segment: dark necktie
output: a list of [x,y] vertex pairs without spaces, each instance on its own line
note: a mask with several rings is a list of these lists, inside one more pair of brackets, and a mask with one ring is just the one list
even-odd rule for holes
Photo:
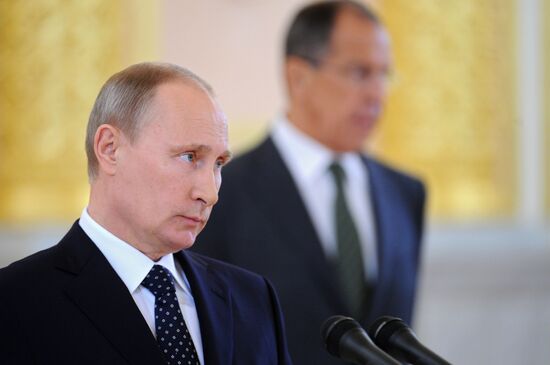
[[339,162],[333,162],[329,168],[335,181],[336,193],[334,205],[335,224],[338,249],[338,263],[340,282],[344,294],[350,306],[351,311],[351,315],[357,318],[362,318],[365,304],[366,295],[364,269],[358,232],[347,204],[345,197],[343,183],[345,179],[345,173]]
[[155,296],[155,326],[157,338],[157,342],[166,360],[169,365],[200,365],[196,350],[180,309],[176,294],[172,276],[167,269],[160,265],[154,265],[153,267],[141,284]]

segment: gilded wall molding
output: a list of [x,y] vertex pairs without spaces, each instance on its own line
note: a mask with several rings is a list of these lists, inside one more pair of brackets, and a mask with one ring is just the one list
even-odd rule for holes
[[144,53],[143,49],[151,51],[146,40],[135,40],[122,30],[131,29],[148,29],[152,27],[136,25],[135,21],[147,22],[147,17],[139,18],[124,8],[125,2],[106,0],[66,1],[33,0],[29,1],[0,1],[0,220],[18,223],[72,219],[76,217],[87,202],[88,188],[83,140],[88,116],[99,89],[108,76]]
[[505,0],[420,1],[394,0],[380,2],[380,7],[394,43],[396,70],[396,78],[384,120],[380,124],[373,149],[384,158],[420,174],[428,182],[430,193],[430,209],[433,216],[446,219],[510,218],[514,215],[517,202],[516,181],[516,99],[515,90],[516,64],[515,1]]

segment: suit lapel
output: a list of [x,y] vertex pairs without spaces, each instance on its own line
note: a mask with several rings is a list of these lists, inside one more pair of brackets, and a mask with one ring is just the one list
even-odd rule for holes
[[155,339],[126,287],[101,253],[76,222],[60,243],[61,254],[57,264],[57,268],[75,276],[74,280],[65,289],[65,293],[86,316],[97,329],[130,364],[165,364]]
[[[255,172],[252,177],[250,186],[252,197],[263,200],[258,206],[266,207],[263,210],[270,222],[277,226],[276,231],[282,236],[278,244],[285,245],[290,255],[298,255],[306,267],[303,274],[311,276],[311,281],[319,287],[319,293],[323,293],[330,304],[340,310],[346,307],[340,296],[336,278],[330,274],[335,272],[334,264],[327,259],[321,246],[320,240],[301,196],[289,171],[271,139],[267,138],[258,148],[256,152],[255,166],[250,170]],[[279,199],[282,195],[285,199]],[[267,165],[266,161],[271,161]]]
[[[393,189],[392,183],[386,179],[383,173],[380,169],[372,160],[365,158],[369,174],[370,192],[375,220],[379,268],[377,287],[375,294],[376,297],[382,297],[386,296],[385,289],[391,287],[390,283],[393,279],[394,268],[392,259],[396,257],[392,252],[398,248],[394,246],[396,242],[400,242],[399,231],[395,226],[398,222],[395,221],[395,210],[399,209],[395,202],[396,193]],[[386,302],[378,300],[375,298],[374,302]]]
[[205,363],[211,365],[223,365],[232,363],[233,351],[232,341],[233,335],[233,325],[230,294],[226,285],[214,274],[208,269],[208,264],[199,257],[191,253],[182,252],[175,255],[185,273],[190,284],[196,307],[200,325],[204,357]]

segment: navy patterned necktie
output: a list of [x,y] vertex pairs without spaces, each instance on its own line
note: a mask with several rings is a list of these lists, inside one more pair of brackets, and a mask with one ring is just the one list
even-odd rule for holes
[[351,315],[357,318],[362,318],[364,313],[366,302],[366,292],[363,260],[359,237],[357,229],[345,198],[344,188],[343,183],[345,179],[345,172],[342,167],[338,162],[333,162],[329,168],[333,176],[336,189],[336,195],[334,205],[334,211],[336,235],[338,250],[338,264],[341,286],[350,306]]
[[141,284],[155,296],[155,327],[158,345],[166,360],[167,364],[172,365],[200,365],[196,350],[180,309],[176,294],[173,278],[167,269],[160,265],[154,265],[151,270]]

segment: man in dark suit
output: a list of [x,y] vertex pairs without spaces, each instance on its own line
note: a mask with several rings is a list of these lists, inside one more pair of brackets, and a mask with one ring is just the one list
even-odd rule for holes
[[209,85],[189,71],[175,65],[145,63],[132,66],[112,76],[103,87],[92,110],[87,129],[86,146],[91,189],[89,205],[63,239],[55,246],[14,263],[0,271],[0,364],[219,364],[290,364],[278,301],[274,291],[266,279],[236,267],[184,250],[190,247],[204,226],[217,199],[221,180],[221,167],[231,158],[227,146],[226,120]]
[[291,24],[287,37],[284,67],[289,100],[286,114],[277,117],[269,136],[255,148],[234,160],[224,171],[219,203],[211,218],[213,222],[200,236],[193,250],[234,263],[266,276],[272,281],[279,295],[285,318],[291,356],[296,364],[334,364],[340,363],[322,349],[318,328],[328,316],[338,314],[351,315],[366,327],[381,315],[397,316],[410,323],[412,317],[420,253],[425,195],[424,188],[420,181],[377,161],[361,152],[362,146],[381,113],[387,90],[387,80],[391,65],[389,37],[376,15],[359,3],[347,1],[330,1],[311,5],[301,9]]

